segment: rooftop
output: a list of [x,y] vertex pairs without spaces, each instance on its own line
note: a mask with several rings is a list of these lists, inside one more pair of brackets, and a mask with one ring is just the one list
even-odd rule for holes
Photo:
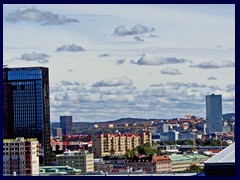
[[206,164],[213,163],[235,163],[235,143],[234,143],[229,146],[225,148],[225,149],[218,153],[216,155],[209,159],[205,162]]

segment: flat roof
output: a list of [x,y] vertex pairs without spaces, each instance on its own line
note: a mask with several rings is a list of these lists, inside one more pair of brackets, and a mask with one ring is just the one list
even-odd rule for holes
[[206,161],[205,164],[216,163],[235,163],[235,143],[232,144],[221,151],[211,158]]

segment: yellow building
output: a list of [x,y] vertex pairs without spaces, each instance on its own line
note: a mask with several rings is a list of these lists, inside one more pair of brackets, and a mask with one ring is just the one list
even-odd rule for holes
[[143,143],[150,143],[150,147],[152,144],[152,136],[151,132],[143,132],[139,134],[102,134],[93,136],[92,142],[93,144],[93,149],[94,157],[102,157],[108,155],[114,155],[112,154],[119,155],[124,155],[126,151],[127,150],[131,150]]

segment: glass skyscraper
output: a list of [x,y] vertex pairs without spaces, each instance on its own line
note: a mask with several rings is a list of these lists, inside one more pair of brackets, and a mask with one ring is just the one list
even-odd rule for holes
[[40,163],[42,164],[49,165],[50,163],[51,146],[50,145],[50,116],[49,93],[49,73],[48,68],[42,67],[25,67],[21,68],[4,68],[3,71],[4,95],[4,100],[3,104],[4,108],[3,115],[3,130],[4,138],[14,138],[18,137],[31,138],[37,138],[37,139],[41,145],[41,150],[42,154],[40,157]]
[[207,133],[223,132],[222,131],[223,124],[222,117],[222,97],[221,95],[217,95],[211,94],[213,95],[207,95],[206,98],[206,111],[207,129]]
[[65,135],[71,135],[73,134],[72,123],[72,116],[60,116],[60,128],[62,128],[62,134]]

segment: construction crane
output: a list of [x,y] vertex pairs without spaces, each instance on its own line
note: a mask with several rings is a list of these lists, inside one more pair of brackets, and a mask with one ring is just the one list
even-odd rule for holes
[[192,139],[193,143],[192,145],[194,150],[195,150],[196,144],[196,133],[198,130],[196,128],[196,121],[197,117],[193,115],[191,115],[189,114],[184,116],[189,117],[187,118],[191,120],[192,127],[192,131],[193,137]]

